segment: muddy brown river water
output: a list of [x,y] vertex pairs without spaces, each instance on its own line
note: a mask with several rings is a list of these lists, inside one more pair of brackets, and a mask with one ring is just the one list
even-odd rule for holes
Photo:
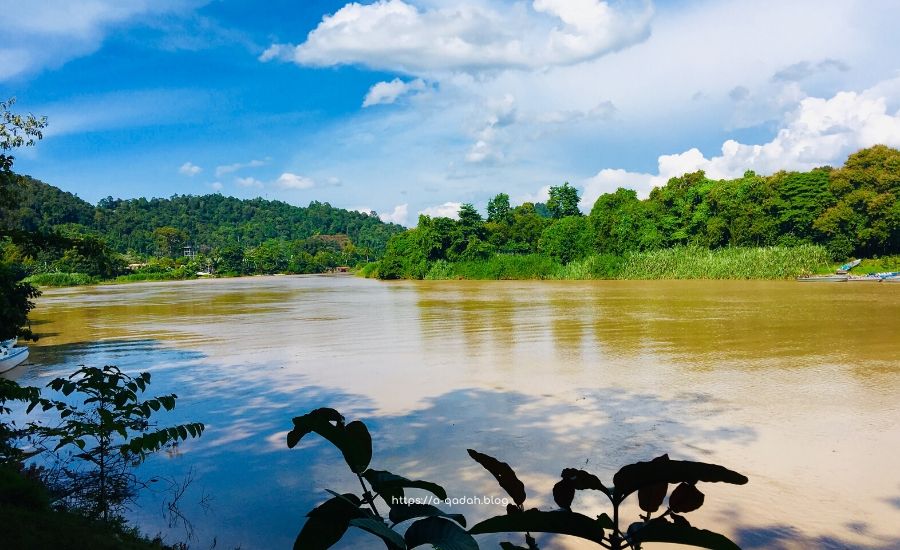
[[[42,338],[33,348],[31,363],[12,371],[20,382],[41,385],[82,365],[116,364],[131,372],[152,372],[152,393],[177,392],[180,399],[170,421],[200,420],[209,426],[202,438],[145,464],[143,474],[193,475],[194,481],[181,504],[194,525],[192,546],[226,548],[290,548],[307,510],[328,496],[324,489],[357,490],[338,453],[315,438],[290,451],[283,441],[292,417],[326,405],[367,422],[375,440],[374,467],[442,483],[453,497],[503,496],[493,479],[467,456],[465,448],[475,448],[510,463],[526,483],[529,506],[552,508],[551,488],[563,467],[584,467],[608,482],[620,465],[661,455],[725,464],[751,478],[746,486],[704,485],[706,506],[688,515],[694,525],[724,532],[745,548],[900,548],[900,285],[737,281],[457,282],[381,282],[345,276],[288,276],[104,286],[46,291],[32,317]],[[186,538],[184,527],[169,527],[161,509],[165,491],[146,493],[131,514],[151,534],[162,532],[171,541]],[[503,511],[497,505],[455,504],[449,508],[476,521]],[[599,499],[584,494],[573,507],[593,515],[607,510]],[[343,548],[379,547],[375,538],[346,537]],[[586,548],[573,540],[544,538],[544,548]]]

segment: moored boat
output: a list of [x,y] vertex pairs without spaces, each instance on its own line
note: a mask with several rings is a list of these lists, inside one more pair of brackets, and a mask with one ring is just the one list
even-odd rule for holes
[[798,277],[796,281],[805,282],[844,282],[848,281],[849,277],[848,275],[821,275],[819,276],[814,276]]
[[0,374],[4,373],[14,368],[23,362],[28,358],[29,354],[28,348],[24,346],[20,347],[10,347],[2,346],[0,349]]

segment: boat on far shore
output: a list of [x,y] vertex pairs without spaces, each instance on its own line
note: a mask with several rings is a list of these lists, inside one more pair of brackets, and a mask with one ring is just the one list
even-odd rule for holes
[[802,276],[795,279],[800,282],[846,282],[850,279],[848,275],[822,275]]
[[13,339],[0,342],[0,374],[7,372],[19,365],[27,359],[29,355],[29,350],[26,346],[16,347],[17,339]]

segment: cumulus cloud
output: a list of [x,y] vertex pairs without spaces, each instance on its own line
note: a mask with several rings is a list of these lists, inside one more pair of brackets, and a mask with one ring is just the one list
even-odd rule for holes
[[600,194],[614,191],[618,187],[634,188],[644,197],[652,188],[666,183],[670,178],[701,170],[714,179],[739,177],[747,169],[763,174],[770,174],[780,170],[806,170],[825,165],[840,165],[853,151],[878,144],[900,147],[900,111],[889,112],[887,98],[879,93],[900,86],[900,79],[894,79],[893,84],[883,83],[862,93],[840,92],[829,99],[809,97],[801,100],[797,109],[788,115],[783,126],[771,141],[761,144],[743,144],[731,139],[724,142],[719,155],[707,158],[696,147],[678,154],[659,156],[657,175],[606,169],[584,182],[584,197],[582,207],[588,209]]
[[495,1],[466,0],[439,6],[429,5],[422,8],[402,0],[379,0],[371,4],[349,3],[332,15],[326,16],[300,45],[273,44],[259,57],[262,62],[280,58],[306,66],[328,66],[344,64],[360,64],[372,68],[420,75],[446,71],[478,72],[507,69],[530,69],[572,64],[595,58],[643,40],[648,36],[653,11],[649,1],[630,8],[611,6],[609,2],[597,0],[534,0],[529,7],[525,5],[511,7]]
[[264,187],[263,182],[255,178],[251,177],[239,177],[235,179],[235,183],[242,187],[253,187],[260,188]]
[[202,171],[202,168],[190,162],[186,162],[178,169],[179,173],[189,176],[194,176],[198,174]]
[[462,204],[458,202],[449,202],[449,201],[440,205],[428,207],[419,212],[420,215],[426,215],[432,217],[444,217],[453,219],[457,219],[459,210]]
[[227,165],[218,165],[215,170],[216,177],[220,177],[227,174],[236,172],[243,169],[259,167],[267,165],[271,159],[267,157],[266,159],[260,160],[255,159],[244,163],[235,163]]
[[74,2],[67,0],[46,0],[39,2],[3,2],[4,31],[0,36],[0,81],[47,67],[57,67],[72,59],[92,53],[99,48],[108,32],[115,27],[151,16],[181,12],[196,4],[196,0],[92,0],[88,2]]
[[209,184],[210,188],[214,190],[215,192],[219,192],[223,189],[223,185],[221,182],[217,181]]
[[275,185],[283,189],[302,190],[312,188],[315,184],[314,180],[307,177],[287,172],[281,174],[275,182]]
[[421,78],[406,82],[398,78],[396,78],[389,82],[384,81],[377,83],[370,88],[363,101],[362,107],[368,107],[381,104],[391,104],[397,101],[401,97],[410,93],[424,90],[426,87],[425,83]]
[[389,223],[394,223],[404,225],[408,222],[408,203],[401,204],[396,205],[391,213],[383,213],[379,215],[379,219],[384,222]]

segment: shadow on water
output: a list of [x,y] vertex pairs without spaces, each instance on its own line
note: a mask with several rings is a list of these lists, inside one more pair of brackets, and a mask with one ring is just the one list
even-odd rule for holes
[[[585,468],[607,481],[620,466],[669,452],[683,459],[715,461],[708,447],[725,441],[742,447],[755,444],[758,434],[752,427],[726,425],[725,402],[706,392],[686,392],[667,400],[656,395],[613,388],[586,388],[568,403],[553,395],[535,395],[484,388],[451,390],[400,414],[381,414],[369,397],[313,384],[304,374],[284,374],[275,385],[271,377],[248,377],[248,371],[266,372],[284,368],[278,361],[222,366],[200,352],[169,348],[152,339],[116,340],[37,347],[35,357],[41,364],[29,366],[19,382],[42,386],[52,378],[70,373],[80,364],[115,364],[126,371],[152,372],[151,395],[174,392],[179,395],[178,407],[160,420],[167,424],[198,420],[208,426],[202,438],[182,445],[174,452],[153,457],[142,467],[142,476],[186,477],[192,470],[195,480],[181,506],[195,525],[195,547],[208,547],[214,539],[221,548],[290,548],[309,510],[327,498],[326,488],[341,491],[358,489],[335,448],[319,438],[305,439],[296,449],[288,450],[284,441],[293,417],[324,406],[340,409],[349,419],[363,419],[371,430],[375,449],[374,466],[410,477],[435,481],[445,486],[452,497],[503,496],[493,479],[468,457],[465,448],[474,448],[511,463],[529,489],[528,505],[552,509],[551,488],[563,466]],[[900,538],[885,540],[881,546],[864,546],[829,536],[811,537],[787,525],[762,525],[737,516],[726,520],[743,548],[855,548],[881,550],[900,547]],[[183,540],[183,531],[167,526],[162,509],[166,494],[147,492],[131,516],[148,533],[164,532],[169,540]],[[464,504],[449,509],[476,520],[501,512],[495,506]],[[372,548],[372,539],[351,532],[338,548]],[[846,525],[848,532],[867,533],[865,523]],[[740,504],[740,488],[724,497]],[[490,538],[480,538],[486,548],[496,547]],[[900,498],[889,501],[900,509]],[[744,508],[744,515],[752,517],[752,509]],[[416,391],[405,386],[397,392]],[[206,495],[208,507],[199,503]],[[740,470],[741,464],[726,464]]]

